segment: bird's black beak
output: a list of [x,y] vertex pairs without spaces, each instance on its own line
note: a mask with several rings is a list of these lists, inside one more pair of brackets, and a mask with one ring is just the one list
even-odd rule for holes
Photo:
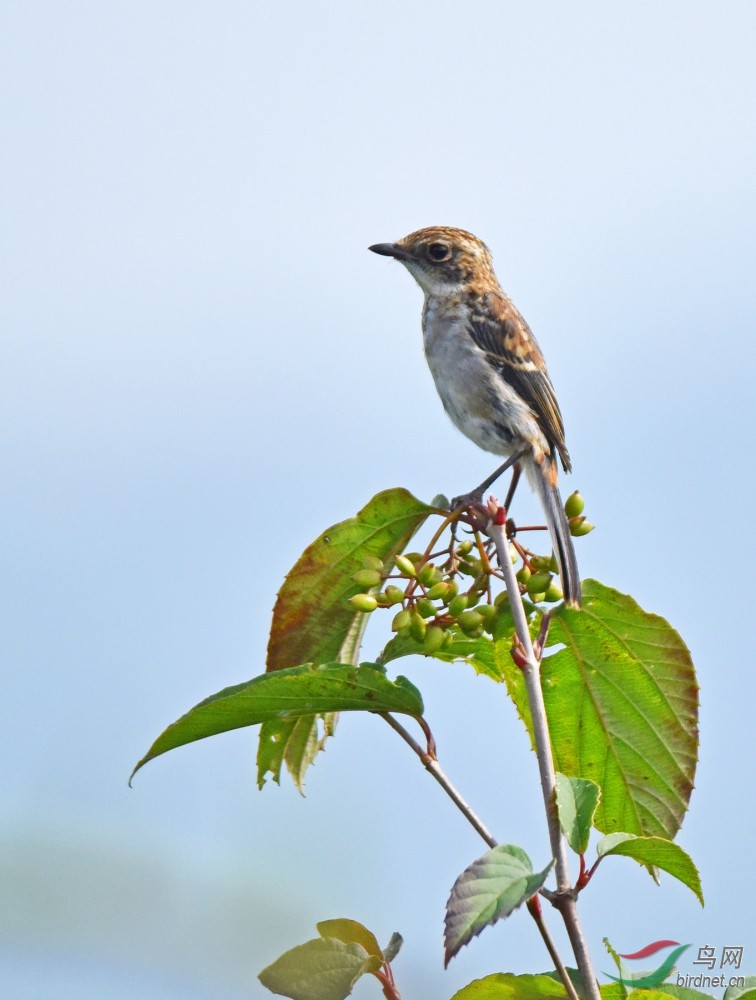
[[368,249],[377,254],[394,258],[398,260],[407,260],[407,254],[401,247],[394,243],[378,243],[370,246]]

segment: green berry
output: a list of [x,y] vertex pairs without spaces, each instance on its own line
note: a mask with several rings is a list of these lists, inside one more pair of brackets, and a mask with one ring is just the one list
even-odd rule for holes
[[404,600],[404,591],[396,585],[389,585],[384,592],[388,605],[394,605]]
[[530,561],[533,570],[538,571],[550,571],[551,567],[551,556],[540,556],[536,555],[531,557]]
[[585,506],[585,501],[581,494],[577,490],[568,496],[564,504],[564,509],[568,518],[574,517],[582,514]]
[[352,579],[361,586],[366,587],[372,587],[380,585],[382,579],[381,574],[377,569],[362,569],[353,575]]
[[553,581],[546,591],[544,596],[544,600],[549,603],[554,603],[561,600],[563,597],[563,592],[561,586],[555,581]]
[[416,602],[416,608],[419,614],[425,619],[435,617],[437,609],[432,601],[422,598]]
[[587,521],[584,516],[571,518],[569,522],[570,531],[572,536],[579,537],[586,535],[592,531],[595,526]]
[[357,594],[350,598],[350,602],[355,609],[361,612],[369,613],[376,609],[378,602],[374,596],[367,594]]
[[410,577],[415,577],[416,573],[416,569],[414,563],[407,557],[403,555],[398,555],[395,560],[396,567],[402,575]]
[[392,631],[399,632],[410,627],[412,617],[411,614],[408,610],[403,609],[394,616],[391,626]]
[[532,574],[527,584],[527,590],[530,595],[539,594],[545,592],[551,584],[552,576],[550,572],[537,572]]
[[516,575],[518,582],[524,585],[527,583],[531,576],[531,572],[530,567],[523,565]]
[[463,593],[464,594],[459,594],[451,600],[448,607],[449,613],[453,618],[457,618],[468,607],[468,595]]
[[477,610],[468,609],[462,612],[459,616],[459,624],[462,631],[469,635],[482,627],[483,622],[483,618]]
[[435,566],[431,563],[427,563],[418,571],[417,578],[421,583],[427,586],[431,585],[437,581],[437,571]]
[[426,597],[430,600],[446,599],[448,596],[452,585],[447,582],[442,580],[429,588],[427,592]]
[[444,644],[447,634],[444,629],[437,626],[432,626],[427,629],[423,642],[423,650],[425,654],[430,655],[440,650]]
[[376,556],[369,555],[364,558],[363,563],[363,568],[368,569],[377,570],[379,573],[383,571],[384,567],[383,560]]
[[488,604],[481,604],[476,607],[476,611],[482,618],[484,622],[489,622],[496,616],[496,610],[495,606]]
[[411,613],[411,619],[409,628],[412,638],[419,642],[423,641],[427,628],[425,620],[416,612]]

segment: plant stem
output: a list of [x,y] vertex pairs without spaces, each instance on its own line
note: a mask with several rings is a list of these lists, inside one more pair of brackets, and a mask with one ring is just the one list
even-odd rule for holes
[[445,773],[436,759],[424,749],[398,721],[388,713],[377,713],[394,729],[416,754],[429,772],[444,790],[468,821],[479,834],[489,847],[497,847],[497,841],[481,820],[464,799]]
[[544,920],[539,898],[537,895],[527,902],[527,908],[536,925],[568,995],[571,1000],[579,1000],[578,995],[553,941]]
[[[441,767],[434,755],[425,750],[397,720],[387,712],[378,713],[390,725],[415,753],[428,771],[435,779],[490,848],[496,847],[498,842],[454,786]],[[578,1000],[575,990],[545,923],[537,895],[528,904],[528,911],[534,920],[547,950],[563,983],[570,1000]]]
[[382,985],[382,991],[386,1000],[401,1000],[401,997],[388,967],[388,974],[382,970],[377,971],[373,973]]
[[599,987],[593,970],[592,961],[579,919],[577,909],[577,903],[573,895],[561,899],[557,904],[558,909],[560,910],[581,977],[585,996],[590,1000],[600,1000]]
[[556,786],[555,771],[545,708],[540,680],[540,661],[534,650],[527,619],[514,568],[510,556],[505,523],[505,513],[494,500],[490,504],[492,519],[488,532],[494,541],[509,597],[509,602],[524,661],[522,668],[533,725],[533,734],[552,854],[554,858],[557,890],[553,901],[561,913],[582,980],[584,997],[588,1000],[601,1000],[590,957],[578,918],[574,893],[570,880],[566,840],[561,833],[556,806]]
[[566,841],[562,836],[555,805],[556,783],[550,739],[540,683],[540,665],[532,644],[528,623],[513,564],[509,556],[509,549],[505,526],[492,523],[489,530],[494,540],[507,589],[516,632],[521,645],[524,658],[523,673],[533,725],[533,734],[546,813],[548,829],[557,880],[557,893],[570,892],[570,882]]

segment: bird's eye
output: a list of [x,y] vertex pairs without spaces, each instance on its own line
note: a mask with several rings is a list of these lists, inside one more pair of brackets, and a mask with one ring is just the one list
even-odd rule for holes
[[442,262],[448,259],[451,255],[451,248],[444,243],[436,242],[429,245],[427,252],[429,258],[435,262]]

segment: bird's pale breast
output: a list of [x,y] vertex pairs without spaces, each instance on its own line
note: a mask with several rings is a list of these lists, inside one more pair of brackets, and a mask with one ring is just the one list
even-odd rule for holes
[[531,410],[487,359],[486,355],[473,341],[467,321],[469,311],[464,302],[458,299],[450,301],[429,296],[426,300],[423,316],[423,330],[425,353],[436,387],[446,411],[457,428],[481,448],[497,455],[508,456],[526,441],[532,443],[537,454],[549,448]]

